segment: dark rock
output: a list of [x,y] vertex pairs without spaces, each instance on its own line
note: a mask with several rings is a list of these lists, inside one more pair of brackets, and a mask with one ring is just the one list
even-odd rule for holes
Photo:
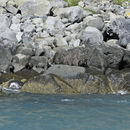
[[88,50],[85,48],[81,47],[77,47],[72,49],[59,51],[55,54],[54,59],[54,63],[59,64],[63,64],[70,65],[79,66],[77,65],[82,66],[86,67],[87,65],[88,54]]
[[126,49],[127,44],[130,43],[130,20],[128,19],[121,18],[117,18],[117,19],[110,23],[106,29],[104,33],[104,40],[106,41],[110,39],[116,39],[118,40],[119,38],[119,45],[125,47]]
[[119,69],[120,67],[120,62],[121,62],[124,55],[124,51],[120,48],[116,46],[100,45],[102,46],[87,46],[86,48],[80,47],[75,48],[67,50],[57,52],[54,57],[54,63],[59,64],[73,65],[78,66],[91,67],[95,67],[102,70],[103,71],[105,71],[105,68],[112,68]]
[[12,57],[11,53],[10,52],[7,48],[4,48],[1,44],[0,46],[0,65],[9,65],[11,63]]
[[120,64],[120,68],[122,69],[125,68],[130,68],[130,51],[125,50],[125,52],[123,53],[125,53],[122,60]]

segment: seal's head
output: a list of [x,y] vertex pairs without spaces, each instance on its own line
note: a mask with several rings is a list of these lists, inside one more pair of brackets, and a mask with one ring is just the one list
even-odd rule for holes
[[13,80],[9,82],[8,87],[8,88],[13,89],[21,89],[24,84],[24,83],[18,80]]

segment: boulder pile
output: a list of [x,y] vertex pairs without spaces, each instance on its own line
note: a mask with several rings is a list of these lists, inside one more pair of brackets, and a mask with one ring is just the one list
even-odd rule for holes
[[[0,0],[0,77],[0,82],[1,84],[12,79],[27,79],[21,90],[22,91],[37,93],[114,93],[120,90],[126,90],[130,93],[130,3],[127,1],[119,5],[114,3],[112,0],[82,0],[75,6],[70,6],[66,1],[62,0]],[[10,66],[14,66],[13,75],[10,68]],[[32,70],[34,71],[31,77],[30,74]]]

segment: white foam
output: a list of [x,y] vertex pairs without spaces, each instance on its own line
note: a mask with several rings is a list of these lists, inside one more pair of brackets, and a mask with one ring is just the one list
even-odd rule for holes
[[61,102],[69,102],[74,101],[74,99],[61,99]]
[[119,94],[123,95],[128,94],[128,91],[124,90],[120,90],[116,93]]

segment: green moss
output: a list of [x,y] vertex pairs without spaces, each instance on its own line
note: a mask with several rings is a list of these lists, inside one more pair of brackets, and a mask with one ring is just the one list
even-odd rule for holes
[[64,1],[68,2],[69,6],[77,6],[79,1],[81,0],[66,0]]
[[113,3],[120,5],[125,2],[128,2],[130,0],[113,0]]

